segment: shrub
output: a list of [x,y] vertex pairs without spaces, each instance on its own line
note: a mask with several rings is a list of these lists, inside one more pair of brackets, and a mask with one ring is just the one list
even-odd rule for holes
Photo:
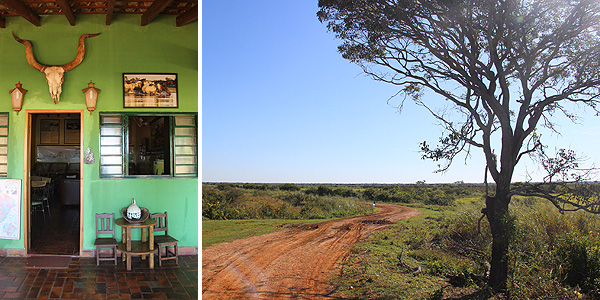
[[581,235],[574,233],[567,233],[558,238],[554,256],[558,270],[558,279],[572,287],[579,287],[583,293],[597,292],[600,288],[600,248],[599,241],[587,235]]
[[333,191],[333,189],[327,186],[321,185],[320,184],[317,188],[316,193],[317,195],[322,196],[329,196],[334,194]]
[[221,191],[211,188],[203,186],[202,193],[202,217],[210,219],[222,219],[223,216],[221,208],[222,203],[224,199],[224,196]]
[[293,184],[285,184],[284,192],[279,189],[274,191],[270,188],[263,189],[261,184],[258,190],[248,190],[248,184],[236,189],[232,184],[219,184],[215,185],[205,184],[202,191],[202,215],[203,219],[225,220],[230,219],[271,219],[275,218],[284,219],[318,219],[349,216],[359,214],[365,214],[368,210],[368,206],[359,204],[358,198],[334,196],[318,196],[317,191],[323,194],[333,194],[334,190],[326,186],[321,186],[314,188],[315,194],[309,194],[299,191],[289,191],[285,189],[295,189]]
[[244,194],[241,190],[235,189],[229,189],[224,191],[224,200],[226,204],[232,206],[236,206],[240,204],[243,200]]
[[483,264],[489,259],[491,240],[491,235],[489,229],[489,224],[485,218],[479,221],[482,215],[479,208],[474,205],[454,217],[444,219],[441,226],[443,230],[435,238],[440,240],[440,248],[472,259]]
[[455,255],[451,253],[442,251],[437,249],[429,249],[427,250],[418,250],[411,252],[410,256],[420,262],[420,264],[424,266],[424,271],[432,275],[448,278],[450,283],[455,286],[468,286],[474,284],[471,275],[478,271],[474,262],[463,257]]
[[336,195],[338,195],[344,197],[358,197],[358,193],[352,189],[348,188],[336,188],[338,189],[334,189],[333,193]]
[[300,189],[300,187],[295,184],[291,183],[286,183],[284,184],[278,185],[278,188],[283,191],[299,191]]
[[308,195],[304,193],[300,192],[294,192],[292,193],[287,193],[279,197],[279,199],[288,203],[293,206],[304,206],[315,201],[316,196],[312,195]]

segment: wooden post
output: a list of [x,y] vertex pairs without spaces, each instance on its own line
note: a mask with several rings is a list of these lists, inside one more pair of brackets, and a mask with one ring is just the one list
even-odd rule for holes
[[[147,229],[144,227],[143,226],[142,231],[141,239],[142,243],[148,242],[147,241],[147,236],[146,238],[147,233]],[[146,260],[146,256],[145,254],[141,256],[142,260]]]
[[[126,249],[127,251],[131,251],[131,229],[130,227],[126,227]],[[131,254],[129,253],[127,253],[127,270],[130,271],[131,269]]]
[[[126,233],[126,228],[124,227],[122,227],[122,244],[126,245],[127,234]],[[122,261],[125,262],[126,260],[126,255],[122,254]]]
[[[150,226],[152,227],[149,227],[149,249],[152,250],[154,250],[154,226]],[[150,269],[154,269],[154,251],[152,251],[150,254],[149,267]]]

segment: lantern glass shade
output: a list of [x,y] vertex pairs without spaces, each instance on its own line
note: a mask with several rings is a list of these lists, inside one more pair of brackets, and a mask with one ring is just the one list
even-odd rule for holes
[[14,89],[10,90],[9,93],[11,94],[11,98],[13,109],[13,110],[17,112],[17,116],[20,110],[21,110],[24,98],[24,94],[28,91],[24,89],[23,90],[22,86],[19,81]]
[[93,107],[95,107],[97,99],[97,95],[98,95],[93,89],[89,89],[86,93],[85,95],[86,99],[86,103],[88,108]]
[[89,84],[88,83],[88,88],[82,90],[85,95],[87,108],[90,112],[91,115],[94,110],[95,110],[97,101],[98,94],[101,90],[94,87],[94,84],[91,80]]

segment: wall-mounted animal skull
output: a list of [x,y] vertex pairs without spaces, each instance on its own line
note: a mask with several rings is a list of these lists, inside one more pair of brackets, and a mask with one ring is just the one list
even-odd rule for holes
[[64,73],[65,73],[78,66],[83,60],[85,53],[85,46],[84,42],[85,38],[92,37],[99,35],[101,33],[93,34],[83,34],[79,39],[78,49],[76,57],[72,62],[59,66],[47,66],[37,62],[33,55],[32,45],[30,41],[18,38],[13,31],[13,37],[20,43],[24,44],[26,47],[26,57],[27,61],[32,67],[41,72],[46,74],[46,79],[48,84],[51,97],[55,104],[59,103],[59,98],[62,91],[61,86],[63,82]]

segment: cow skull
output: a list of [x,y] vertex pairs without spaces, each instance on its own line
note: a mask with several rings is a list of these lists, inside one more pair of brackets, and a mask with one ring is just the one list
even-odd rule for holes
[[76,67],[82,62],[85,54],[85,49],[84,38],[93,37],[98,35],[101,33],[93,34],[83,34],[79,39],[78,49],[76,57],[72,62],[59,66],[48,66],[38,63],[33,56],[32,45],[30,41],[18,38],[13,31],[13,37],[20,43],[24,44],[26,47],[26,60],[32,67],[41,72],[45,73],[51,97],[56,105],[59,101],[59,98],[62,91],[61,86],[63,82],[64,73],[67,72]]

